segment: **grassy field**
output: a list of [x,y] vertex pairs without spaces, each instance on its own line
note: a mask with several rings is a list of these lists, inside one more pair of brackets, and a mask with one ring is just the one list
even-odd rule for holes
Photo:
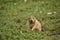
[[[26,2],[23,0],[0,0],[0,40],[60,40],[60,0],[27,0]],[[30,15],[34,15],[37,19],[38,20],[42,23],[42,27],[43,31],[41,32],[36,31],[38,30],[30,31],[32,30],[27,30],[27,28],[25,26],[27,20]]]

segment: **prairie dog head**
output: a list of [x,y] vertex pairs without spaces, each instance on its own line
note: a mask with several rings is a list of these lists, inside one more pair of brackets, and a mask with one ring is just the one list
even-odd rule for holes
[[36,19],[34,16],[30,16],[29,19],[29,21],[34,23]]

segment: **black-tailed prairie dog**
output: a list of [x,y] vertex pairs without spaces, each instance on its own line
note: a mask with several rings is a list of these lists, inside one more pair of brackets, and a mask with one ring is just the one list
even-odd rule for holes
[[35,28],[36,29],[40,32],[42,31],[41,24],[34,16],[30,16],[28,20],[27,21],[26,26],[27,28],[32,30],[32,32]]

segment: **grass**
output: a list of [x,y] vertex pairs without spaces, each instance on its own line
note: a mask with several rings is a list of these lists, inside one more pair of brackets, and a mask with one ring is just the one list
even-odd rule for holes
[[[25,0],[9,0],[11,1],[7,0],[3,1],[5,0],[2,1],[2,0],[0,2],[0,40],[60,40],[60,34],[59,36],[60,30],[59,32],[60,28],[60,0],[30,0],[26,2],[23,1]],[[36,30],[32,31],[31,30],[27,30],[25,26],[27,20],[30,15],[34,15],[42,24],[42,27],[43,31],[41,32],[37,32]],[[19,20],[20,20],[20,23],[16,22]],[[51,35],[54,34],[56,35]]]

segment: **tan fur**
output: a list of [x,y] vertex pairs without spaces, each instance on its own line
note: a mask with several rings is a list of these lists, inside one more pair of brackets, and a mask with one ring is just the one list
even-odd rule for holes
[[[37,29],[38,31],[41,32],[42,28],[41,28],[41,23],[34,16],[30,16],[28,21],[27,21],[26,26],[29,29],[31,28],[32,29],[32,32],[34,29]],[[32,28],[31,27],[32,27]]]

